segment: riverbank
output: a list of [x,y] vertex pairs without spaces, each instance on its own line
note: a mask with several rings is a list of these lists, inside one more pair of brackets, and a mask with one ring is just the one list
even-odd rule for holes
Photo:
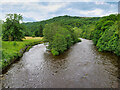
[[22,41],[2,41],[2,48],[0,48],[0,49],[2,53],[2,60],[0,62],[0,67],[2,70],[2,72],[9,68],[10,65],[16,61],[19,60],[20,56],[21,58],[23,54],[26,50],[27,51],[33,46],[37,44],[43,43],[42,42],[42,38],[37,38],[39,37],[35,38],[37,37],[33,38],[31,38],[25,37],[27,38]]

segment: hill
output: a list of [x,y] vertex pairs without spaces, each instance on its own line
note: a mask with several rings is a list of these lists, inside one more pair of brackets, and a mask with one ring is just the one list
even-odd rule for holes
[[97,23],[95,22],[97,21],[101,18],[99,17],[79,17],[73,16],[63,15],[65,16],[60,16],[56,17],[46,20],[35,22],[31,22],[23,23],[24,26],[25,24],[25,31],[24,29],[25,35],[26,36],[31,36],[35,34],[35,31],[38,31],[40,25],[44,28],[46,24],[49,24],[55,22],[59,23],[57,22],[64,24],[64,25],[68,25],[72,27],[73,28],[74,27],[78,27],[78,28],[84,25],[93,24]]

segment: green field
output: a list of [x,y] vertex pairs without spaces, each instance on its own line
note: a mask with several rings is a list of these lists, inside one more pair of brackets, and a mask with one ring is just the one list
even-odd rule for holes
[[2,47],[0,47],[0,51],[2,51],[2,58],[0,62],[0,67],[4,68],[10,64],[11,64],[11,62],[17,59],[22,56],[24,52],[26,47],[28,48],[25,50],[29,50],[29,48],[32,48],[30,47],[36,44],[38,44],[43,40],[40,38],[28,38],[30,39],[26,39],[22,41],[2,41]]

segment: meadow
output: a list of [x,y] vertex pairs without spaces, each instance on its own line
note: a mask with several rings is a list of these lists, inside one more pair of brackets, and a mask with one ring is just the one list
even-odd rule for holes
[[2,58],[0,62],[0,68],[1,66],[3,70],[5,68],[17,59],[21,57],[25,51],[27,51],[34,45],[38,44],[42,42],[42,38],[40,37],[33,37],[35,38],[31,37],[24,37],[26,38],[22,40],[24,41],[2,41],[2,47],[0,47],[0,51],[2,52]]

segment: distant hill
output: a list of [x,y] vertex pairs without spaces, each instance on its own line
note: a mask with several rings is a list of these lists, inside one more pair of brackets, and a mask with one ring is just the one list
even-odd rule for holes
[[44,29],[45,25],[45,24],[54,23],[52,22],[57,22],[61,23],[65,25],[68,25],[72,27],[81,27],[84,23],[86,25],[95,23],[97,21],[101,18],[99,17],[81,17],[73,16],[63,15],[65,16],[60,16],[56,17],[46,20],[35,22],[31,22],[23,23],[23,26],[24,24],[26,29],[24,31],[26,36],[32,36],[37,29],[39,29],[39,27],[41,24]]

